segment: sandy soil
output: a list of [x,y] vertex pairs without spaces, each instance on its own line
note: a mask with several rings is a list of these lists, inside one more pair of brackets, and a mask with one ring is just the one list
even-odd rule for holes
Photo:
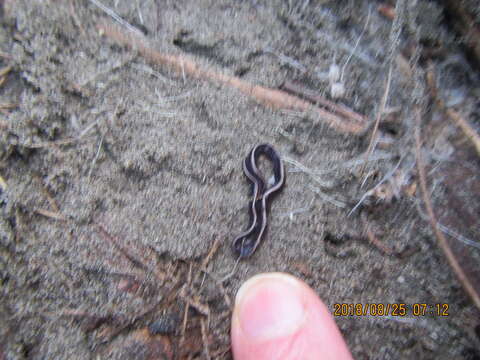
[[[270,109],[230,87],[185,76],[149,62],[136,52],[118,45],[98,32],[98,25],[116,22],[91,0],[2,0],[0,36],[0,68],[11,67],[0,89],[2,107],[0,149],[1,200],[0,235],[0,359],[86,359],[229,358],[229,318],[235,291],[249,276],[266,271],[285,271],[297,275],[311,285],[334,312],[334,304],[403,303],[449,304],[448,316],[383,316],[342,316],[335,318],[356,359],[480,359],[480,315],[453,273],[437,243],[423,210],[415,161],[413,104],[428,91],[419,79],[431,61],[436,70],[439,95],[478,129],[480,84],[477,72],[464,57],[458,40],[443,20],[442,9],[436,2],[421,1],[398,12],[395,22],[378,12],[379,3],[364,1],[185,1],[155,0],[129,1],[101,0],[160,52],[186,56],[200,66],[259,85],[277,89],[287,82],[297,82],[307,91],[322,95],[374,121],[380,108],[391,63],[392,73],[389,93],[379,132],[382,138],[365,164],[372,126],[361,136],[342,133],[307,113]],[[480,279],[479,225],[480,199],[479,158],[463,134],[425,97],[423,156],[427,167],[429,188],[440,223],[456,234],[448,239],[476,279]],[[249,187],[240,164],[250,148],[260,142],[272,143],[285,159],[286,186],[272,204],[268,234],[254,256],[237,263],[230,242],[247,226]],[[342,73],[343,95],[333,100],[328,72],[336,63]],[[418,39],[428,54],[416,59],[413,39]],[[366,224],[376,239],[373,243],[365,233]],[[386,176],[388,181],[366,196]],[[459,234],[474,244],[461,243]]]

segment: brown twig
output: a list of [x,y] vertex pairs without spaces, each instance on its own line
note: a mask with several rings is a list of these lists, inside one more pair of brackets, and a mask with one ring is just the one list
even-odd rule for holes
[[57,314],[64,317],[71,317],[78,320],[83,320],[84,324],[83,326],[85,331],[88,332],[92,331],[98,328],[103,324],[107,322],[115,322],[119,323],[125,320],[123,320],[122,316],[116,314],[98,315],[100,314],[90,313],[77,309],[66,309]]
[[0,187],[4,192],[8,187],[8,185],[4,178],[0,175]]
[[368,239],[372,245],[373,245],[382,252],[387,255],[392,256],[397,255],[397,252],[391,248],[382,243],[380,240],[378,240],[374,233],[371,229],[370,225],[366,217],[362,216],[362,220],[364,228],[364,231]]
[[[184,286],[180,292],[180,296],[183,297],[184,301],[185,301],[184,314],[182,324],[181,335],[179,343],[180,348],[183,345],[185,338],[186,329],[188,321],[188,313],[190,306],[190,299],[187,297],[182,295],[185,291],[185,287]],[[192,275],[192,263],[189,264],[189,269],[187,277],[187,281],[186,286],[190,286],[191,285]]]
[[34,149],[49,147],[52,147],[60,145],[67,145],[75,142],[79,139],[75,138],[69,138],[61,140],[60,140],[42,143],[32,144],[22,144],[23,147]]
[[55,220],[62,221],[67,221],[67,218],[62,214],[58,212],[51,211],[44,209],[37,208],[37,209],[33,210],[37,213],[41,215]]
[[200,320],[201,328],[201,332],[203,345],[205,358],[208,360],[212,359],[211,358],[209,348],[208,334],[207,330],[206,319],[202,318]]
[[127,321],[122,322],[119,326],[115,327],[112,331],[108,333],[103,341],[103,342],[107,342],[111,341],[116,337],[122,332],[133,325],[138,321],[142,319],[147,315],[154,311],[160,305],[163,300],[164,299],[161,299],[145,309],[135,316]]
[[103,237],[105,239],[111,243],[121,254],[135,266],[140,268],[145,271],[150,270],[148,266],[143,263],[140,259],[130,253],[128,249],[121,245],[116,237],[111,235],[104,227],[103,225],[99,224],[95,224],[97,230]]
[[70,3],[70,14],[75,24],[80,30],[83,36],[86,36],[86,31],[78,17],[75,7],[75,0],[71,0]]
[[0,104],[0,110],[10,110],[14,109],[18,107],[18,104],[12,103],[3,103],[5,104]]
[[215,254],[218,250],[221,244],[219,239],[217,237],[207,255],[203,260],[201,265],[201,269],[204,270],[207,268],[208,264],[211,260]]
[[459,113],[452,109],[446,109],[446,113],[449,117],[463,132],[466,136],[473,144],[476,149],[478,155],[480,156],[480,136],[473,128]]
[[47,200],[54,212],[59,213],[60,213],[60,209],[58,204],[45,185],[41,177],[35,173],[34,172],[33,177],[40,185],[42,192],[47,199]]
[[311,103],[289,94],[283,91],[279,90],[251,84],[237,77],[228,75],[202,68],[193,61],[183,56],[166,54],[161,53],[153,49],[142,39],[137,36],[123,32],[113,25],[99,24],[98,28],[100,32],[118,44],[137,51],[141,55],[148,61],[158,65],[167,67],[181,75],[188,75],[196,79],[209,81],[222,84],[236,89],[260,103],[277,110],[292,110],[306,112],[310,113],[336,130],[344,133],[357,134],[363,134],[369,124],[366,123],[354,122],[315,106]]
[[427,186],[425,169],[421,153],[421,122],[422,117],[420,108],[417,105],[414,110],[416,123],[415,130],[415,145],[416,160],[423,200],[425,204],[430,224],[437,239],[439,245],[446,257],[448,262],[453,269],[463,287],[470,296],[477,308],[480,309],[480,295],[475,288],[454,255],[444,235],[439,229]]
[[7,66],[1,69],[0,70],[0,77],[3,77],[9,73],[13,68],[12,66]]
[[360,174],[363,174],[366,165],[370,156],[374,149],[374,146],[376,142],[377,134],[380,121],[385,109],[389,94],[391,81],[392,71],[392,66],[390,65],[388,72],[384,93],[378,110],[374,126],[369,144],[367,150],[365,154],[365,161],[360,170]]
[[426,79],[427,79],[427,84],[430,90],[431,95],[433,99],[439,108],[446,113],[449,118],[462,130],[465,135],[472,143],[477,151],[478,155],[480,155],[480,136],[468,122],[457,112],[451,108],[447,108],[444,101],[439,96],[435,81],[435,73],[432,61],[430,62],[428,68]]
[[282,88],[289,92],[302,96],[308,100],[318,104],[337,114],[342,116],[354,122],[364,123],[368,123],[369,121],[366,117],[360,114],[345,106],[338,104],[327,99],[320,95],[306,89],[300,85],[290,81],[286,81],[282,86]]
[[1,51],[0,52],[0,57],[8,60],[13,60],[13,56],[5,52]]

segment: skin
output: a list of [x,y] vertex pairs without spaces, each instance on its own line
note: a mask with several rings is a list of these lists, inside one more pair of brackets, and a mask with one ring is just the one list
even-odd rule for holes
[[267,273],[254,276],[242,285],[237,294],[232,319],[231,335],[232,339],[232,349],[235,360],[242,360],[253,359],[260,360],[267,359],[271,360],[280,359],[286,360],[293,359],[335,359],[339,360],[352,358],[343,338],[328,309],[312,289],[302,281],[290,275],[282,273]]

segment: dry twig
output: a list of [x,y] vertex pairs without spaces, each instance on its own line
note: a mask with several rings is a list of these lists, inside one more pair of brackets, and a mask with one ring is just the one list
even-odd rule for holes
[[9,73],[13,68],[12,66],[7,66],[1,69],[0,70],[0,77],[3,77]]
[[450,119],[454,121],[457,126],[461,129],[468,139],[472,142],[475,147],[478,154],[480,157],[480,136],[473,128],[459,113],[452,109],[446,109],[446,113]]
[[282,88],[289,92],[302,96],[308,100],[318,104],[337,114],[342,116],[355,122],[368,123],[369,121],[366,117],[360,114],[345,106],[331,101],[318,94],[315,94],[299,85],[292,82],[286,81],[282,86]]
[[206,269],[209,263],[218,250],[221,244],[219,239],[217,237],[207,255],[203,260],[201,265],[201,269],[204,270]]
[[67,145],[73,143],[79,139],[73,138],[67,138],[60,140],[47,142],[34,144],[22,144],[23,147],[34,149],[41,148],[54,147],[60,145]]
[[480,154],[480,136],[468,122],[457,112],[451,108],[447,108],[445,103],[439,96],[435,81],[436,76],[435,74],[434,67],[432,62],[429,63],[426,79],[428,87],[429,87],[431,96],[439,108],[446,113],[449,118],[462,130],[465,135],[472,143],[476,149],[479,156]]
[[369,145],[365,154],[365,162],[362,166],[360,170],[360,174],[363,174],[366,164],[372,152],[373,152],[376,141],[379,124],[382,116],[385,110],[386,105],[388,98],[390,88],[392,72],[392,66],[390,65],[388,72],[384,93],[378,110]]
[[86,32],[76,12],[75,5],[75,0],[71,0],[70,5],[70,13],[73,20],[75,24],[80,30],[83,36],[86,36]]
[[426,208],[429,220],[440,247],[443,251],[450,265],[453,269],[463,287],[470,296],[477,308],[480,309],[480,295],[473,285],[454,255],[445,237],[439,228],[427,187],[425,169],[421,153],[421,111],[418,105],[415,109],[415,118],[416,122],[415,131],[415,149],[419,179],[422,195]]
[[55,212],[44,209],[36,208],[34,211],[39,214],[52,219],[60,221],[66,221],[67,219],[64,215],[58,212]]
[[363,223],[364,231],[368,239],[372,245],[373,245],[382,252],[387,255],[391,256],[396,255],[396,251],[393,249],[389,247],[384,244],[379,240],[377,238],[374,233],[371,229],[371,227],[368,221],[365,216],[361,217]]
[[8,187],[7,183],[4,179],[0,174],[0,187],[4,192]]
[[137,51],[148,61],[158,65],[167,67],[179,74],[184,75],[188,75],[196,79],[204,80],[222,84],[236,89],[260,103],[278,110],[294,110],[310,113],[336,130],[344,133],[357,134],[363,134],[368,124],[349,120],[315,106],[311,103],[280,90],[267,88],[262,86],[251,84],[237,77],[228,75],[202,68],[193,61],[185,57],[178,55],[163,54],[151,48],[144,40],[121,31],[114,25],[99,24],[98,29],[103,34],[120,45],[126,46]]
[[141,260],[135,256],[131,254],[129,250],[119,243],[118,239],[107,231],[103,225],[99,224],[95,224],[97,232],[101,234],[103,238],[112,244],[115,249],[116,249],[128,260],[136,267],[140,268],[145,271],[150,270],[148,266]]
[[18,106],[18,104],[12,103],[6,103],[4,104],[0,104],[0,110],[5,111],[11,110],[17,108]]
[[205,358],[208,360],[212,359],[211,358],[209,349],[208,332],[206,321],[206,319],[202,318],[201,320],[200,318],[201,330],[202,339],[204,350]]

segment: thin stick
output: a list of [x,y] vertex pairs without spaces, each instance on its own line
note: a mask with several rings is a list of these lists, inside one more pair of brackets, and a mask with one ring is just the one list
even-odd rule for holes
[[368,239],[372,245],[373,245],[382,252],[390,256],[395,255],[395,251],[381,242],[382,241],[378,240],[373,231],[372,231],[369,223],[365,216],[361,217],[363,224],[365,233]]
[[28,148],[34,149],[41,148],[52,147],[60,145],[66,145],[71,144],[77,141],[79,139],[77,138],[67,138],[60,140],[47,142],[34,144],[22,144],[21,146]]
[[444,102],[440,97],[435,83],[435,74],[433,64],[434,63],[430,62],[428,67],[427,76],[427,83],[430,90],[431,95],[439,108],[444,111],[447,115],[463,132],[466,136],[472,143],[476,149],[479,156],[480,154],[480,136],[474,129],[459,113],[452,109],[447,108]]
[[466,136],[473,144],[476,149],[478,155],[480,156],[480,136],[473,128],[459,113],[452,109],[446,109],[446,113],[449,117],[463,132]]
[[105,135],[106,134],[103,134],[100,141],[96,154],[91,164],[87,177],[88,181],[90,180],[92,172],[99,157],[100,153],[103,143]]
[[68,145],[80,140],[81,139],[88,134],[89,131],[95,127],[98,123],[98,121],[95,121],[87,126],[77,137],[71,137],[59,140],[41,143],[31,144],[22,144],[23,147],[36,149],[37,148],[42,148],[53,147],[61,145]]
[[89,0],[90,2],[99,8],[114,19],[116,21],[123,26],[132,32],[143,36],[143,33],[138,29],[133,26],[124,20],[117,14],[111,9],[100,2],[96,0]]
[[0,110],[9,110],[14,109],[18,107],[18,104],[14,103],[7,103],[3,104],[0,104]]
[[340,82],[341,81],[343,81],[343,78],[345,70],[348,64],[355,52],[362,38],[365,33],[370,22],[371,12],[371,7],[369,7],[367,18],[363,29],[355,44],[353,49],[352,49],[351,53],[347,59],[341,70]]
[[98,232],[103,236],[103,238],[107,240],[135,266],[140,268],[145,271],[150,270],[148,266],[146,265],[139,259],[128,251],[128,249],[121,245],[116,237],[112,235],[105,229],[103,225],[99,224],[95,224]]
[[66,221],[67,219],[64,215],[60,213],[38,208],[38,209],[33,210],[37,213],[41,215],[55,220],[62,221]]
[[211,260],[217,251],[220,246],[220,240],[217,238],[216,238],[209,252],[202,262],[201,267],[202,270],[205,270]]
[[[464,236],[460,233],[456,231],[449,228],[441,223],[437,221],[437,225],[440,230],[441,231],[454,239],[463,243],[468,246],[471,246],[479,250],[480,250],[480,242],[472,240]],[[420,207],[420,204],[416,204],[418,212],[421,218],[427,221],[428,221],[428,216],[424,213]]]
[[327,188],[331,188],[333,187],[333,183],[320,179],[320,177],[316,175],[315,171],[305,166],[299,162],[293,159],[283,156],[282,157],[283,161],[291,164],[297,168],[302,172],[306,173],[307,174],[315,181],[321,186]]
[[207,331],[206,320],[203,318],[200,319],[201,327],[201,332],[203,345],[205,357],[208,360],[212,359],[211,358],[209,348],[208,336]]
[[7,183],[1,175],[0,176],[0,187],[1,187],[4,192],[8,187]]
[[185,339],[185,334],[188,321],[188,312],[190,305],[189,300],[186,299],[185,301],[184,314],[182,324],[181,335],[179,343],[180,348],[183,344]]
[[353,121],[360,122],[366,122],[370,121],[366,117],[354,111],[347,107],[333,102],[329,100],[318,94],[312,92],[293,82],[287,81],[282,85],[282,88],[289,92],[302,96],[308,100],[318,104],[337,114],[347,118]]
[[128,47],[135,50],[151,63],[167,67],[179,74],[186,74],[196,79],[209,81],[222,84],[236,89],[260,103],[276,110],[294,110],[311,113],[317,118],[339,132],[359,135],[363,134],[369,124],[350,121],[335,114],[315,106],[311,103],[280,90],[268,88],[261,86],[251,84],[237,77],[227,75],[210,70],[201,68],[193,61],[185,57],[178,55],[173,55],[161,53],[153,49],[143,40],[137,37],[132,36],[121,31],[113,25],[99,24],[98,28],[103,34],[117,43]]
[[82,35],[86,37],[86,32],[82,24],[77,15],[75,8],[75,0],[71,0],[70,3],[70,13],[75,24],[80,30],[82,34]]
[[421,153],[421,135],[420,131],[421,123],[421,110],[417,105],[415,108],[415,118],[416,122],[415,131],[415,141],[416,145],[415,149],[420,185],[422,192],[422,196],[429,216],[429,220],[440,247],[443,251],[450,265],[453,269],[463,287],[470,296],[477,308],[480,309],[480,295],[474,287],[455,257],[445,237],[437,225],[437,221],[430,198],[427,186],[425,169]]
[[0,70],[0,77],[2,77],[8,74],[13,68],[13,66],[7,66],[1,69]]
[[369,145],[365,154],[365,163],[361,166],[360,174],[363,174],[366,164],[370,156],[374,149],[374,145],[376,142],[377,133],[380,121],[381,118],[385,110],[386,105],[388,98],[390,88],[392,71],[392,67],[390,64],[388,74],[384,92],[381,103],[378,110],[374,127],[372,133]]
[[380,186],[386,181],[392,177],[399,167],[403,159],[403,157],[402,156],[394,168],[388,173],[372,188],[363,195],[358,202],[347,215],[348,218],[361,204],[362,204],[365,199],[369,196]]
[[[179,344],[180,348],[183,345],[185,338],[186,329],[188,321],[188,312],[191,304],[190,301],[190,297],[188,296],[184,296],[183,298],[185,302],[184,313],[183,321],[182,323],[181,336]],[[191,286],[192,276],[192,264],[190,261],[189,265],[189,269],[187,277],[187,282],[186,286],[190,287]]]
[[37,181],[40,185],[42,191],[49,203],[51,208],[52,208],[54,213],[60,213],[60,209],[58,203],[50,193],[40,176],[36,174],[32,175]]

